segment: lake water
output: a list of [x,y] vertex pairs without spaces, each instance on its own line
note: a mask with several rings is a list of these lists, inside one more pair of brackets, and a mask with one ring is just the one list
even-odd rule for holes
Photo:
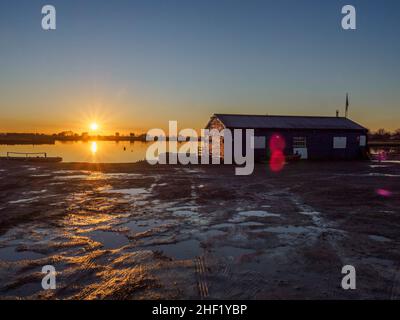
[[[128,141],[80,141],[62,142],[58,141],[54,144],[50,145],[0,145],[0,156],[6,156],[7,152],[31,152],[40,153],[45,152],[50,157],[62,157],[64,162],[79,162],[102,163],[130,163],[139,161],[145,159],[146,151],[152,142],[148,142],[136,141],[132,142]],[[387,148],[377,147],[371,149],[371,153],[378,154],[385,151],[385,158],[398,160],[400,149],[399,147],[393,147]]]
[[6,156],[7,152],[46,152],[48,157],[62,157],[64,162],[79,162],[102,163],[130,163],[146,159],[145,158],[146,150],[151,143],[136,141],[135,142],[123,141],[118,142],[112,141],[90,141],[58,142],[52,145],[0,145],[0,156]]

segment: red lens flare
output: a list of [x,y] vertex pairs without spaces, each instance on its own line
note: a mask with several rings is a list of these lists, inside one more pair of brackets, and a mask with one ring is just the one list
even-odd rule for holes
[[284,151],[286,144],[285,139],[279,134],[273,134],[270,139],[269,143],[270,153],[270,160],[269,167],[270,165],[270,170],[274,172],[278,172],[282,170],[285,164],[285,160]]
[[275,151],[281,151],[283,152],[286,146],[286,144],[285,140],[282,136],[278,134],[274,134],[270,139],[269,146],[272,154]]
[[278,172],[282,170],[284,166],[285,162],[285,157],[282,151],[274,151],[271,156],[270,161],[270,167],[271,171],[276,172]]
[[390,197],[392,196],[392,192],[388,190],[384,189],[377,189],[376,191],[376,195],[377,194],[383,197]]

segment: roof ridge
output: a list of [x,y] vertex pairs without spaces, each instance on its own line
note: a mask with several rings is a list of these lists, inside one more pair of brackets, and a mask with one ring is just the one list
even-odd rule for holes
[[329,116],[311,116],[293,115],[268,115],[250,114],[236,114],[218,113],[213,114],[216,116],[220,115],[221,116],[245,116],[264,117],[291,117],[314,118],[333,118],[346,119],[352,121],[351,119],[345,117]]
[[368,130],[356,122],[346,117],[326,116],[303,116],[291,115],[287,116],[283,115],[260,115],[238,114],[226,114],[216,113],[212,116],[223,122],[226,127],[243,127],[266,128],[309,128],[313,129],[320,128],[340,129],[363,130]]

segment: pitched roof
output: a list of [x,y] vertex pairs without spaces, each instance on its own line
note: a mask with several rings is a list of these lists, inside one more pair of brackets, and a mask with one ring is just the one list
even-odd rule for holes
[[228,128],[242,128],[275,129],[327,129],[362,130],[367,130],[367,129],[347,118],[341,117],[306,116],[302,116],[256,115],[225,114],[213,114]]

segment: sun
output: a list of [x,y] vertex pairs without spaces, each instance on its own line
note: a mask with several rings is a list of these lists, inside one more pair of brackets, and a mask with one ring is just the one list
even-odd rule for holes
[[92,122],[90,125],[90,129],[93,131],[97,131],[99,127],[99,126],[96,122]]

